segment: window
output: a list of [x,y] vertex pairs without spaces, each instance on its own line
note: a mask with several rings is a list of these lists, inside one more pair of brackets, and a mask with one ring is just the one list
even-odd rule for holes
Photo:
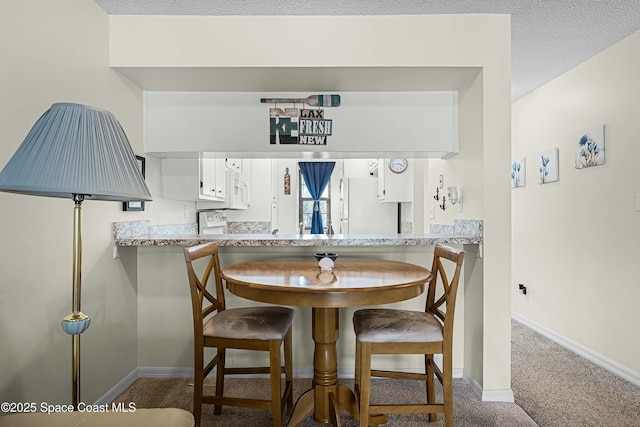
[[[299,189],[298,193],[299,197],[299,224],[301,221],[304,225],[304,230],[308,231],[311,229],[311,225],[314,202],[308,190],[301,173],[299,172]],[[331,220],[330,188],[331,184],[330,181],[325,189],[320,200],[320,208],[322,216],[323,227],[326,229]]]

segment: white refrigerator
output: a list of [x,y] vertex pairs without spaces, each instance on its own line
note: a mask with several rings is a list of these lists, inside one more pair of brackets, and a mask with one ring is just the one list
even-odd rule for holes
[[398,234],[398,203],[379,203],[377,196],[378,186],[377,177],[365,177],[363,178],[345,178],[341,180],[340,203],[340,230],[334,230],[342,234]]

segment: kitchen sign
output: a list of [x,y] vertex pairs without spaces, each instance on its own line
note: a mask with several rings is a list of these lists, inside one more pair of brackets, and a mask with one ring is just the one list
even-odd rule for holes
[[298,121],[299,135],[299,144],[305,144],[326,145],[327,137],[331,135],[332,125],[332,120],[324,119],[324,110],[311,110],[301,109]]
[[[327,136],[332,136],[332,120],[324,118],[324,110],[316,109],[293,109],[287,108],[286,112],[279,108],[270,108],[270,144],[326,145],[327,141]],[[286,114],[293,112],[290,110],[295,110],[299,113],[295,115]]]
[[[280,108],[274,107],[269,109],[270,131],[270,144],[326,145],[328,136],[332,136],[332,120],[324,118],[324,109],[316,109]],[[281,98],[275,99],[262,98],[260,103],[301,103],[317,107],[340,107],[340,95],[330,94],[332,95],[312,95],[306,98]]]

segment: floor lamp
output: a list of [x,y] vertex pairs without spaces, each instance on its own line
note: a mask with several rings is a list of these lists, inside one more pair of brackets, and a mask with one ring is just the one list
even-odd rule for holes
[[32,195],[73,199],[75,204],[74,213],[72,274],[72,312],[62,320],[62,329],[72,336],[72,404],[77,409],[80,399],[80,335],[90,326],[90,318],[81,311],[82,219],[82,204],[84,200],[131,201],[150,201],[151,197],[125,133],[117,120],[110,112],[84,105],[68,103],[56,103],[39,118],[13,156],[0,173],[0,191]]

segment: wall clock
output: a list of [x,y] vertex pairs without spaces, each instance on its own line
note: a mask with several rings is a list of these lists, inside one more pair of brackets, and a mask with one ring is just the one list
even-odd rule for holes
[[389,160],[389,167],[392,172],[397,173],[401,173],[405,171],[407,169],[408,163],[407,159],[403,158],[393,158]]

